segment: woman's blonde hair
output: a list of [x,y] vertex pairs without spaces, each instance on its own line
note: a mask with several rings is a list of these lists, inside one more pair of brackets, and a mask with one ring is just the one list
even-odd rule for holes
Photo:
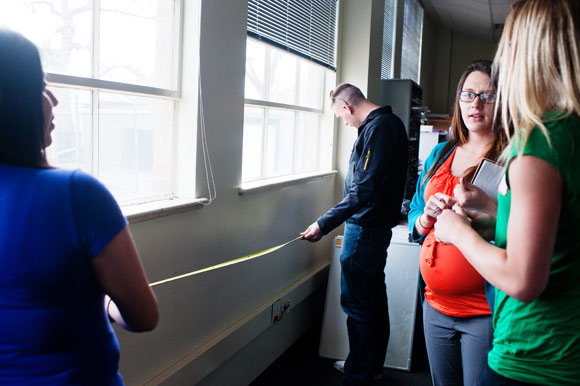
[[496,107],[500,112],[502,124],[507,136],[520,134],[524,145],[533,127],[538,127],[550,143],[544,116],[547,112],[555,111],[560,112],[550,119],[560,119],[580,112],[580,60],[579,49],[580,35],[578,23],[580,16],[577,0],[521,0],[514,3],[508,15],[494,61],[494,74],[498,83],[498,99]]

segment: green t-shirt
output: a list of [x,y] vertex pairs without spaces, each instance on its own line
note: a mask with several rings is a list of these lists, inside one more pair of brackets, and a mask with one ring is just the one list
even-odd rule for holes
[[[543,293],[530,303],[521,302],[496,289],[493,348],[488,355],[489,366],[500,375],[511,379],[534,384],[557,385],[580,385],[580,118],[574,116],[545,123],[552,143],[552,148],[539,129],[533,129],[522,154],[536,156],[558,169],[564,183],[560,213],[554,213],[559,219],[548,284]],[[510,210],[511,193],[506,172],[504,183],[500,187],[498,197],[498,214],[496,228],[496,245],[505,249],[507,242],[507,228]],[[520,153],[517,139],[511,149],[510,161]],[[554,112],[543,117],[548,120],[554,117]]]

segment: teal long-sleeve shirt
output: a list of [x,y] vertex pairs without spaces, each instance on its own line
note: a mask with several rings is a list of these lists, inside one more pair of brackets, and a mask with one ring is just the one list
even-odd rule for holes
[[[436,161],[448,142],[444,142],[435,146],[431,153],[426,160],[422,171],[418,179],[415,193],[411,202],[408,217],[409,230],[412,237],[413,241],[417,241],[423,239],[426,235],[419,235],[415,230],[415,223],[418,217],[424,212],[424,208],[426,204],[424,196],[425,187],[431,177],[431,175],[423,185],[423,180],[428,172]],[[455,144],[439,162],[438,167],[440,167],[454,150],[456,146]]]

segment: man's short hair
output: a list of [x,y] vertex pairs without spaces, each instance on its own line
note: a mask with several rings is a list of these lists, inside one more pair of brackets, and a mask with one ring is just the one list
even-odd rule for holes
[[339,85],[334,89],[330,92],[331,104],[332,106],[336,100],[342,101],[347,105],[356,105],[362,101],[366,99],[364,95],[359,88],[351,84],[347,83],[343,83]]

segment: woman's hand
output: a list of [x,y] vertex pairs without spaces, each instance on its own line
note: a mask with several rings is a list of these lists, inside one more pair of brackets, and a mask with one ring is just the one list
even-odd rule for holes
[[424,211],[417,219],[415,223],[415,230],[421,235],[427,234],[431,229],[437,218],[442,211],[446,209],[450,209],[455,203],[455,199],[442,193],[437,193],[428,198]]
[[480,212],[482,212],[495,217],[497,210],[497,204],[495,200],[487,195],[483,190],[476,186],[465,181],[463,177],[462,177],[454,189],[454,196],[458,204],[465,208],[470,208]]
[[159,319],[159,315],[156,298],[149,285],[129,229],[125,226],[113,239],[98,256],[90,260],[90,266],[96,280],[100,285],[104,293],[110,296],[111,302],[107,299],[105,306],[110,316],[125,329],[136,332],[149,331],[155,328]]
[[444,194],[440,193],[436,193],[429,198],[425,206],[424,211],[425,216],[427,221],[432,224],[436,221],[437,217],[441,214],[443,210],[447,209],[451,209],[456,202],[454,198]]
[[437,241],[455,245],[458,238],[465,232],[466,228],[471,228],[471,224],[469,219],[462,208],[457,204],[455,204],[452,209],[445,209],[438,215],[435,227],[435,236]]

